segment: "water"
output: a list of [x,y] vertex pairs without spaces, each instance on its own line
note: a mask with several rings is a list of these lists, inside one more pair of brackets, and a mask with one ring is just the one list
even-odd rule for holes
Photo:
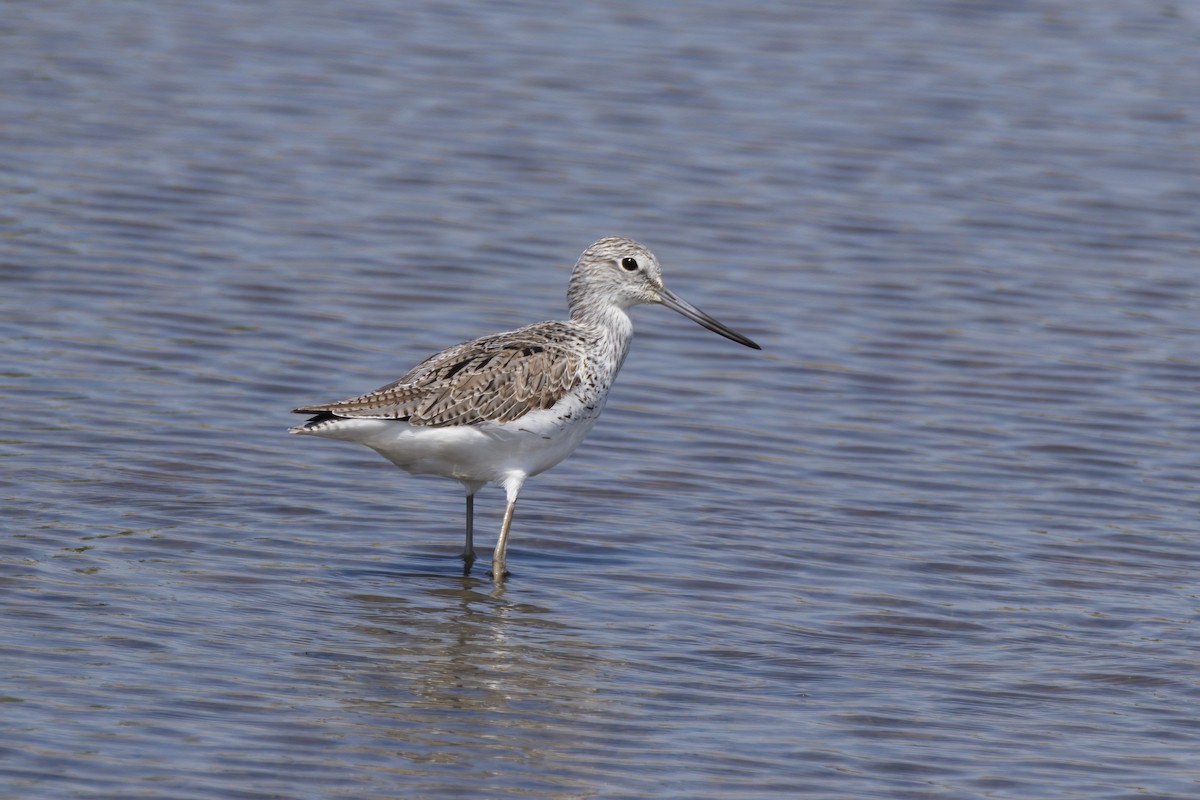
[[[3,528],[0,588],[0,796],[16,798],[534,797],[551,798],[1191,798],[1200,794],[1196,659],[1198,344],[1200,17],[1192,4],[879,2],[852,4],[615,3],[580,6],[277,2],[211,3],[65,2],[8,5],[0,23],[0,465]],[[364,448],[286,436],[291,407],[372,389],[454,341],[563,314],[566,274],[580,249],[604,234],[632,235],[654,249],[674,290],[765,347],[754,354],[661,309],[636,309],[637,339],[603,420],[573,458],[525,486],[502,589],[458,574],[462,501],[453,483],[409,478]],[[501,519],[502,494],[486,489],[477,502],[477,537],[488,548]]]

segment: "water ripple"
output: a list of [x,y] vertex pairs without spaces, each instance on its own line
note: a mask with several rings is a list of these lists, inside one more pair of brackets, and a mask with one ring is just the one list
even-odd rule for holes
[[[17,797],[792,797],[1193,798],[1198,761],[1194,663],[1197,388],[1197,117],[1196,16],[1186,7],[961,3],[635,4],[474,9],[378,3],[87,5],[69,2],[13,6],[0,29],[0,139],[0,462],[6,536],[0,538],[0,662],[4,669],[0,794]],[[460,573],[462,498],[453,484],[406,477],[368,451],[285,436],[292,406],[374,388],[448,343],[562,314],[565,274],[582,246],[607,234],[632,235],[656,250],[672,289],[765,345],[753,355],[655,307],[634,310],[639,336],[601,424],[571,460],[529,483],[517,512],[507,586]],[[481,545],[500,527],[501,496],[486,490],[476,507]]]

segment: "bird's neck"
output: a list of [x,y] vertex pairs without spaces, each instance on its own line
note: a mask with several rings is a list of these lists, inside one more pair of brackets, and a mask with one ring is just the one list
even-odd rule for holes
[[571,309],[571,320],[594,331],[606,349],[612,353],[615,365],[615,371],[619,369],[627,354],[633,335],[633,327],[632,322],[626,310],[612,304],[593,304],[595,305],[576,306]]

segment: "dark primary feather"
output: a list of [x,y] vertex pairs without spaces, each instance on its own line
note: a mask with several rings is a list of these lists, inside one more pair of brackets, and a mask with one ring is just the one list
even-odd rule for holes
[[536,409],[548,409],[580,383],[585,372],[581,332],[564,323],[550,322],[470,341],[429,357],[398,380],[360,397],[296,409],[296,413],[316,413],[307,426],[338,418],[405,419],[411,424],[432,427],[513,421]]

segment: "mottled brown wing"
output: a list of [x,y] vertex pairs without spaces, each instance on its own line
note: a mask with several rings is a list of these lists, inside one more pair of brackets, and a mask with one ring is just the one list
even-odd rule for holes
[[349,418],[404,419],[412,424],[432,427],[512,421],[533,410],[550,408],[583,379],[583,358],[574,332],[566,328],[546,330],[543,323],[535,337],[525,329],[465,343],[428,358],[398,381],[364,395],[347,400],[301,408],[297,412]]

